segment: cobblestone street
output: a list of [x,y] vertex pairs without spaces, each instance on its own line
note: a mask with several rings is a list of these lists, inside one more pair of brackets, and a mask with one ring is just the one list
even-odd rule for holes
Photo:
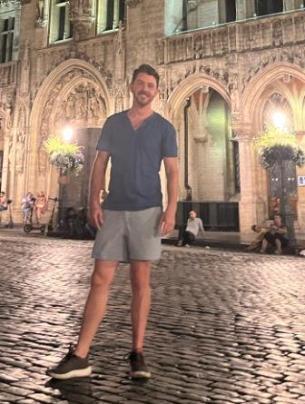
[[305,333],[304,314],[305,292],[305,260],[297,257],[265,256],[200,248],[181,249],[165,246],[160,263],[154,266],[152,279],[153,299],[146,341],[146,355],[153,377],[145,384],[131,381],[127,376],[128,364],[124,358],[129,351],[131,338],[129,302],[130,298],[129,276],[125,264],[119,268],[112,290],[106,318],[97,335],[91,353],[91,361],[95,371],[90,379],[77,379],[66,382],[54,382],[45,375],[45,369],[58,361],[66,351],[69,343],[75,341],[89,284],[92,265],[90,255],[92,242],[26,237],[8,237],[0,233],[0,255],[1,259],[0,288],[1,303],[0,310],[0,403],[54,403],[58,404],[79,403],[180,403],[187,404],[198,403],[305,404]]

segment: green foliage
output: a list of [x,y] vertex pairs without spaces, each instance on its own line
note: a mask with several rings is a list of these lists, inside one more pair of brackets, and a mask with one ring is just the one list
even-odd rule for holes
[[50,138],[44,142],[44,146],[49,156],[50,163],[60,169],[64,175],[68,174],[69,172],[77,175],[83,167],[84,163],[84,157],[80,146],[73,144],[63,142],[59,137],[55,136]]
[[255,145],[259,156],[260,162],[264,168],[272,167],[276,163],[278,163],[284,160],[289,160],[295,162],[296,165],[300,166],[304,165],[305,161],[305,155],[303,150],[297,143],[295,135],[291,133],[282,130],[273,126],[269,126],[267,130],[258,138],[256,140]]
[[80,152],[80,148],[78,145],[71,143],[66,143],[62,141],[60,137],[56,136],[54,136],[49,138],[45,141],[44,146],[48,154],[50,155],[54,153],[61,154],[67,154],[71,155],[76,154],[79,150]]

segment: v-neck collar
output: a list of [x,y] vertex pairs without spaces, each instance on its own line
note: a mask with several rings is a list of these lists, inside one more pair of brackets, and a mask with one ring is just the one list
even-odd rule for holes
[[129,123],[130,127],[131,128],[133,132],[137,132],[145,126],[156,114],[156,113],[154,110],[151,115],[144,119],[140,126],[136,128],[134,128],[130,119],[128,115],[128,111],[130,110],[126,110],[125,113],[126,118]]

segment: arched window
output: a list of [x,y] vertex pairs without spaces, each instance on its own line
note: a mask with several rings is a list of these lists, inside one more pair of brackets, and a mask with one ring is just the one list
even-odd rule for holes
[[255,12],[257,16],[272,14],[276,13],[283,12],[283,0],[255,0]]
[[125,0],[98,0],[98,8],[97,13],[98,17],[97,22],[97,33],[118,29],[119,23],[124,21],[125,17]]
[[69,17],[70,9],[69,1],[63,0],[53,0],[51,4],[51,8],[50,31],[50,42],[53,43],[59,41],[65,40],[71,38],[72,34],[72,25]]
[[5,19],[0,19],[0,63],[4,63],[8,62],[12,60],[13,50],[14,29],[15,25],[15,19],[12,15],[12,17],[4,18]]

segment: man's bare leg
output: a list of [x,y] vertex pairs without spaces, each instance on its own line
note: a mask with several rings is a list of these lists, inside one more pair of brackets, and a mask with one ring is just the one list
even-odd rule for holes
[[82,324],[77,345],[75,351],[76,355],[83,358],[87,356],[93,339],[102,320],[105,314],[107,303],[110,286],[112,282],[118,262],[114,261],[108,261],[96,260],[93,274],[91,280],[91,287],[85,307]]
[[150,268],[151,264],[150,261],[132,261],[130,267],[130,275],[132,290],[131,316],[132,318],[132,327],[133,343],[132,350],[138,352],[142,352],[144,343],[145,332],[150,308],[151,293],[150,288]]

